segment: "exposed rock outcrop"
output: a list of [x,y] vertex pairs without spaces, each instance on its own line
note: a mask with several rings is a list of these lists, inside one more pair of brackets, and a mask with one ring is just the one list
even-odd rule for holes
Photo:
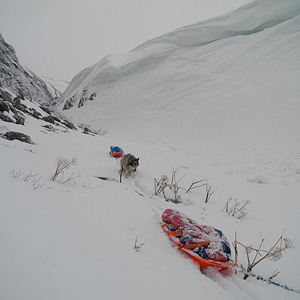
[[41,79],[31,71],[21,66],[18,61],[14,48],[5,41],[0,33],[0,87],[2,90],[2,98],[6,98],[5,91],[9,91],[16,96],[18,96],[22,99],[26,98],[28,100],[40,103],[51,103],[55,100],[48,89],[44,81]]

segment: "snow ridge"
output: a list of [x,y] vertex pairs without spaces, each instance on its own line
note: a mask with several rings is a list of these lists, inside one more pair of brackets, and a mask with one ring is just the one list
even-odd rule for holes
[[236,36],[256,34],[264,30],[278,25],[299,16],[300,12],[300,3],[296,0],[288,0],[286,1],[274,0],[263,1],[259,0],[242,7],[229,14],[206,21],[183,27],[142,44],[126,54],[114,54],[106,57],[98,63],[86,68],[74,77],[69,86],[60,98],[59,103],[62,103],[76,94],[79,94],[90,86],[95,86],[115,81],[130,74],[138,72],[145,68],[161,62],[172,54],[176,50],[183,47],[194,47],[203,46],[224,39]]
[[137,49],[153,43],[162,42],[170,43],[185,47],[194,47],[208,44],[221,39],[241,35],[250,35],[285,22],[300,15],[300,3],[296,0],[290,0],[283,2],[279,0],[273,0],[263,1],[259,0],[248,4],[238,9],[231,13],[210,20],[197,23],[193,25],[183,27],[145,43],[135,49]]

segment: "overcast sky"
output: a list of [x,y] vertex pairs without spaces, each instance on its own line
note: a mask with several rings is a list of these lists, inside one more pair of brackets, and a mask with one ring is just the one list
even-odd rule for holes
[[108,54],[127,52],[146,41],[183,26],[199,22],[231,11],[251,1],[249,0],[0,0],[0,32],[6,41],[14,47],[21,64],[33,71],[38,75],[68,81],[84,68],[99,61]]

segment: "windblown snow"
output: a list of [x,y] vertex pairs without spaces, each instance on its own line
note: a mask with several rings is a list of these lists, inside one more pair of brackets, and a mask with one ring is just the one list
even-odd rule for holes
[[[196,265],[174,248],[160,226],[161,213],[167,208],[177,209],[200,224],[206,224],[222,230],[231,244],[236,234],[241,243],[258,247],[263,236],[265,248],[270,249],[281,235],[292,240],[295,250],[283,252],[283,257],[276,261],[264,260],[253,269],[254,273],[268,277],[277,269],[281,272],[274,280],[296,290],[300,290],[300,240],[298,229],[300,206],[300,87],[300,2],[296,0],[263,0],[250,3],[227,15],[181,28],[146,42],[128,53],[110,55],[76,75],[59,100],[59,107],[74,123],[86,125],[101,133],[93,136],[70,130],[47,131],[41,128],[40,121],[27,117],[25,126],[0,122],[1,133],[7,129],[24,132],[32,137],[34,145],[0,139],[2,159],[1,176],[2,181],[1,198],[0,298],[9,300],[72,299],[192,299],[204,297],[211,300],[230,299],[299,299],[299,294],[250,278],[243,280],[241,274],[225,276],[211,270],[204,276]],[[110,145],[116,145],[140,158],[140,165],[135,175],[125,177],[119,184],[119,161],[109,156]],[[175,168],[180,187],[180,204],[175,204],[154,193],[154,180],[166,175],[170,178]],[[241,220],[227,214],[223,209],[230,197],[242,203],[248,202],[245,217]],[[78,163],[66,170],[63,179],[49,180],[56,169],[56,157],[77,158]],[[205,204],[206,186],[186,192],[191,183],[203,179],[214,192]],[[246,267],[247,259],[244,250],[240,247],[238,261]],[[106,177],[112,180],[101,181],[96,177]],[[137,238],[137,246],[143,244],[138,250],[134,246]],[[75,178],[63,184],[70,176]]]

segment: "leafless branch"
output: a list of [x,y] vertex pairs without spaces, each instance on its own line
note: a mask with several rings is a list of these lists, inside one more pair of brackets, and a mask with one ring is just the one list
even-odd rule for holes
[[[243,244],[237,241],[235,242],[245,248],[248,263],[247,272],[250,272],[257,264],[264,260],[268,258],[280,259],[282,255],[282,252],[288,249],[293,249],[293,242],[288,239],[281,236],[279,238],[273,246],[268,250],[263,250],[262,248],[264,241],[263,237],[258,248],[255,248],[251,246],[246,246]],[[255,251],[255,254],[253,259],[250,263],[250,251]],[[276,277],[279,273],[280,272],[276,272],[269,278],[273,278]],[[244,279],[248,279],[248,275],[247,273],[244,275]]]
[[[200,183],[204,181],[208,181],[205,179],[197,181],[193,181],[189,188],[186,190],[186,192],[187,194],[190,190],[201,187],[205,185],[205,183],[201,184]],[[201,185],[196,185],[199,184]]]
[[231,215],[239,219],[243,219],[246,215],[247,214],[246,207],[249,203],[249,201],[245,201],[245,202],[246,203],[242,204],[235,199],[234,203],[231,207],[229,204],[231,203],[232,199],[232,197],[231,196],[227,202],[226,202],[223,210],[229,215]]
[[[57,165],[56,169],[53,175],[50,180],[53,181],[57,178],[57,176],[61,174],[62,176],[63,177],[64,171],[65,169],[69,169],[71,165],[76,165],[77,163],[77,159],[73,157],[71,161],[65,158],[58,158],[56,159]],[[61,183],[64,183],[68,181],[77,177],[79,177],[79,175],[77,176],[72,178],[72,176],[67,180]],[[63,179],[62,177],[62,181]]]

